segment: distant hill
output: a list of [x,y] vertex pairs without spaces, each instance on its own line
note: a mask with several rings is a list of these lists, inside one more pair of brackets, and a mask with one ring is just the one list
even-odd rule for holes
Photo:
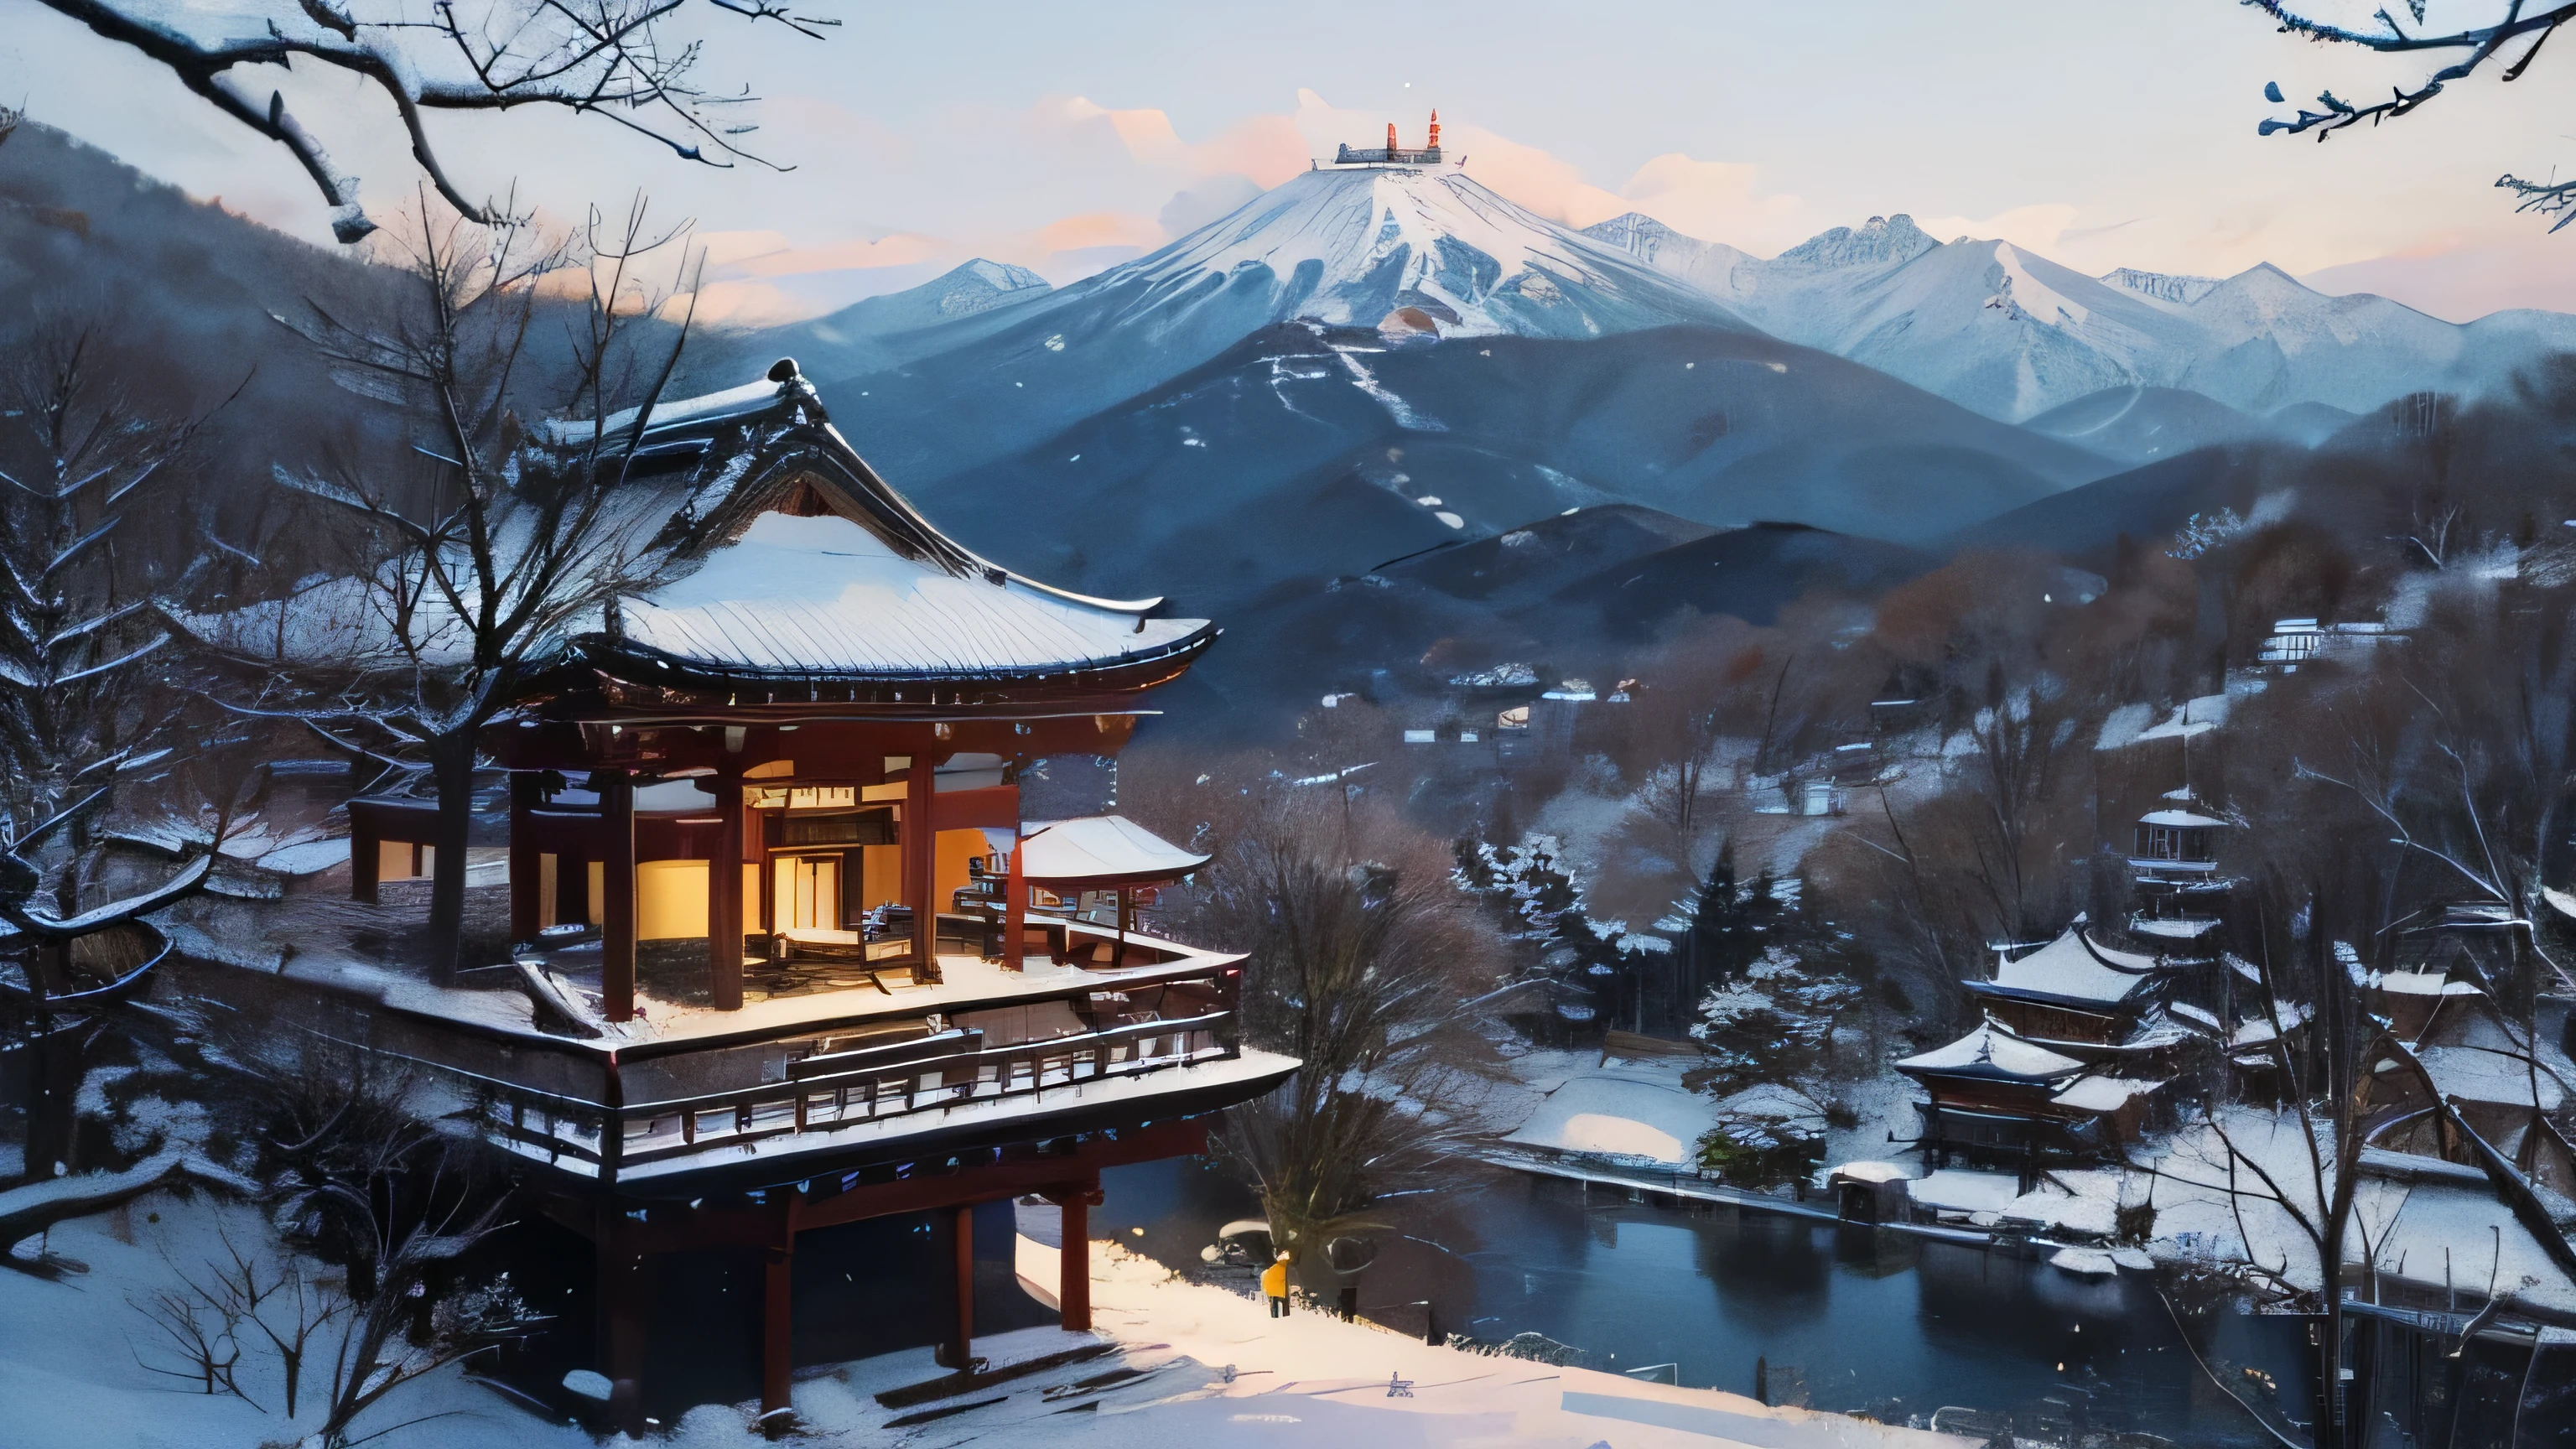
[[2261,416],[2247,414],[2188,389],[2121,385],[2096,392],[2054,408],[2023,424],[2029,429],[2130,465],[2141,465],[2219,444],[2268,440],[2314,448],[2356,421],[2359,415],[2321,403],[2298,403]]
[[[1170,383],[1082,419],[1037,446],[950,474],[912,496],[941,525],[993,558],[1095,594],[1169,594],[1219,612],[1290,580],[1361,574],[1387,558],[1495,537],[1568,509],[1634,503],[1711,529],[1765,520],[1800,523],[1912,546],[2098,476],[2113,467],[2091,453],[1968,412],[1860,366],[1753,334],[1705,326],[1669,327],[1582,341],[1497,336],[1391,343],[1375,332],[1290,323],[1268,329]],[[923,383],[881,376],[835,407],[835,419],[865,453],[932,400]]]
[[2266,489],[2288,478],[2305,457],[2305,449],[2279,442],[2246,442],[2205,448],[2104,478],[1971,525],[1946,540],[1953,546],[2006,546],[2042,549],[2079,555],[2108,546],[2123,534],[2142,539],[2171,536],[2193,517],[2231,508],[2242,517]]
[[1463,680],[1517,676],[1516,665],[1537,680],[1599,676],[1683,614],[1727,615],[1769,625],[1784,605],[1813,591],[1867,601],[1939,564],[1938,555],[1796,525],[1758,524],[1720,531],[1633,505],[1613,505],[1535,521],[1497,536],[1387,563],[1365,575],[1284,587],[1232,615],[1226,642],[1193,672],[1201,688],[1228,708],[1238,730],[1277,729],[1322,691],[1355,690],[1384,702],[1455,695]]
[[301,461],[331,435],[329,408],[317,419],[316,400],[344,398],[307,346],[270,315],[298,315],[310,300],[347,311],[383,294],[398,279],[343,252],[326,251],[199,201],[49,127],[25,122],[0,147],[0,338],[21,337],[37,325],[90,327],[114,347],[125,385],[146,405],[186,411],[210,409],[231,398],[211,429],[206,471],[210,486],[224,490],[265,487],[270,461]]

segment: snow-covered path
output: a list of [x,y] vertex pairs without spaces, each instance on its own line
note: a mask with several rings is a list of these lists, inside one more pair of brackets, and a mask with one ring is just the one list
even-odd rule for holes
[[[926,1348],[800,1373],[793,1393],[807,1445],[1017,1448],[1075,1445],[1157,1448],[1533,1445],[1556,1449],[1702,1449],[1733,1444],[1781,1449],[1934,1449],[1970,1441],[1807,1411],[1768,1408],[1740,1396],[1642,1383],[1610,1374],[1452,1350],[1311,1312],[1273,1321],[1261,1302],[1191,1281],[1112,1243],[1094,1244],[1094,1336],[1039,1329],[978,1339],[977,1350],[999,1366],[1088,1345],[1115,1345],[1108,1354],[900,1411],[879,1406],[876,1393],[939,1377]],[[254,1213],[156,1193],[128,1211],[63,1224],[50,1247],[92,1268],[55,1283],[0,1270],[0,1409],[12,1449],[243,1449],[294,1441],[311,1428],[275,1413],[274,1384],[259,1370],[243,1379],[272,1409],[181,1390],[138,1365],[153,1338],[130,1303],[173,1281],[173,1262],[199,1261],[225,1231],[239,1243],[264,1231]],[[399,1392],[360,1433],[415,1419],[377,1442],[390,1449],[585,1449],[589,1435],[518,1411],[452,1368]],[[656,1430],[650,1441],[698,1449],[752,1449],[769,1444],[752,1424],[756,1405],[708,1405]],[[1019,1273],[1032,1286],[1054,1280],[1054,1250],[1022,1236]],[[1410,1385],[1409,1397],[1389,1396],[1389,1375]]]

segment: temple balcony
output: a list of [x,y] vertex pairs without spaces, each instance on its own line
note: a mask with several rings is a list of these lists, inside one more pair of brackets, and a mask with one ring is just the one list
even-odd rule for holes
[[442,1129],[484,1141],[567,1179],[566,1184],[658,1193],[736,1179],[770,1181],[941,1157],[966,1147],[1036,1140],[1194,1115],[1261,1094],[1293,1068],[1293,1060],[1242,1045],[1237,1023],[1242,958],[1067,919],[1032,918],[1023,955],[1013,962],[942,950],[936,982],[840,962],[746,960],[746,1005],[725,1011],[706,1002],[704,939],[655,941],[640,956],[634,1018],[612,1023],[599,1016],[597,939],[520,953],[516,962],[469,970],[450,988],[348,946],[335,930],[365,920],[341,903],[304,895],[279,902],[226,903],[226,913],[256,911],[306,944],[272,969],[226,971],[208,937],[225,927],[211,918],[184,933],[207,973],[206,994],[246,1005],[258,993],[285,1016],[403,1065]]

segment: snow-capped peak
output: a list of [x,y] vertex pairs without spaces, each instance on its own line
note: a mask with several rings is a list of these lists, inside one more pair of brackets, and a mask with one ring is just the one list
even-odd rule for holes
[[1035,272],[1020,266],[975,258],[955,268],[940,279],[949,296],[956,296],[979,288],[997,294],[1029,290],[1047,290],[1051,285]]
[[1898,214],[1891,217],[1872,216],[1861,228],[1835,227],[1781,253],[1773,263],[1810,267],[1839,267],[1873,265],[1907,261],[1940,245],[1920,229],[1908,214]]
[[1631,212],[1583,229],[1584,235],[1633,255],[1659,271],[1672,275],[1720,298],[1729,298],[1737,291],[1734,269],[1755,258],[1732,246],[1691,237],[1648,215]]
[[1278,320],[1307,318],[1333,325],[1376,326],[1397,308],[1412,307],[1435,320],[1443,334],[1584,336],[1680,321],[1741,325],[1706,295],[1668,278],[1631,253],[1532,213],[1459,172],[1428,169],[1354,168],[1310,170],[1154,254],[1112,269],[1080,286],[1095,293],[1142,283],[1158,298],[1199,298],[1196,285],[1215,280],[1227,295],[1266,288]]

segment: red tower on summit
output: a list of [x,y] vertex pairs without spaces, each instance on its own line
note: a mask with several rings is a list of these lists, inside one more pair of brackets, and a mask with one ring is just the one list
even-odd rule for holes
[[1354,149],[1345,143],[1337,149],[1335,165],[1390,166],[1440,165],[1443,159],[1440,147],[1440,125],[1436,109],[1431,114],[1427,147],[1417,150],[1404,149],[1400,143],[1395,122],[1387,123],[1385,144],[1382,149]]

